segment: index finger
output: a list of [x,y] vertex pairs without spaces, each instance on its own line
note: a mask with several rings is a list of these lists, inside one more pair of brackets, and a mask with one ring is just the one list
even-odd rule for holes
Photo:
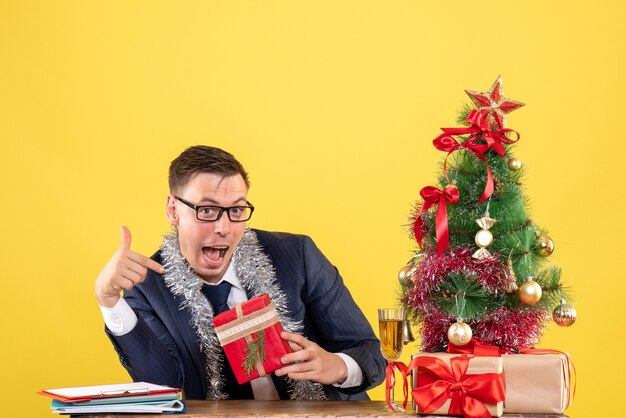
[[150,258],[138,253],[129,250],[129,258],[139,264],[145,267],[158,273],[164,273],[165,270],[163,266]]
[[303,348],[307,348],[307,347],[312,345],[313,343],[305,337],[301,335],[287,332],[283,331],[281,334],[281,338],[289,342],[294,343],[298,345]]

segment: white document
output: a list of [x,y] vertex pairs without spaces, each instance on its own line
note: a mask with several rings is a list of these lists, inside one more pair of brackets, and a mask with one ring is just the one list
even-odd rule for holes
[[171,387],[142,382],[137,382],[133,383],[117,384],[64,388],[52,389],[45,389],[41,394],[54,395],[64,398],[68,401],[77,400],[85,400],[89,399],[122,396],[174,392],[179,392],[179,390]]

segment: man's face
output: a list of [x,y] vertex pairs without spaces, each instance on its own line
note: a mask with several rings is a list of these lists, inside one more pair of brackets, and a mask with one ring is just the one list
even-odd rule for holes
[[[170,224],[177,227],[181,253],[199,276],[209,282],[216,282],[220,280],[228,267],[233,254],[243,235],[246,226],[245,222],[234,222],[230,221],[226,212],[216,222],[204,222],[197,219],[195,211],[170,195],[167,202],[167,213]],[[247,205],[247,188],[242,176],[238,174],[230,177],[222,177],[216,174],[202,173],[190,180],[186,186],[178,193],[179,197],[195,205],[220,206],[224,207],[243,206]]]

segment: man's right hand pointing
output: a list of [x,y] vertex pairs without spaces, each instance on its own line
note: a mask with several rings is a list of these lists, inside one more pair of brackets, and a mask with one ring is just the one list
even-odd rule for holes
[[159,273],[163,273],[165,268],[150,258],[137,253],[130,250],[131,238],[130,231],[124,225],[121,228],[122,241],[118,250],[113,256],[98,276],[95,285],[95,293],[100,305],[104,307],[110,308],[114,306],[120,298],[120,293],[121,289],[129,290],[144,280],[149,269]]

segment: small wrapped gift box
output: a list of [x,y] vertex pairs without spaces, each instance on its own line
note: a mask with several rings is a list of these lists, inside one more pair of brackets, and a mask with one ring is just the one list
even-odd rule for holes
[[283,329],[275,309],[267,293],[258,296],[216,316],[213,321],[216,333],[237,380],[241,384],[262,376],[266,376],[282,366],[280,359],[283,355],[291,352],[288,343],[279,336]]
[[460,415],[478,417],[501,416],[503,412],[503,404],[505,392],[503,368],[503,359],[499,357],[482,357],[445,353],[419,353],[413,355],[408,368],[411,372],[413,405],[416,412],[422,414],[451,415]]
[[506,414],[512,413],[521,414],[532,413],[547,414],[551,413],[560,414],[570,405],[573,395],[572,383],[573,369],[573,364],[567,354],[551,350],[538,350],[527,350],[528,354],[512,354],[503,356],[506,379],[506,398],[504,406]]

